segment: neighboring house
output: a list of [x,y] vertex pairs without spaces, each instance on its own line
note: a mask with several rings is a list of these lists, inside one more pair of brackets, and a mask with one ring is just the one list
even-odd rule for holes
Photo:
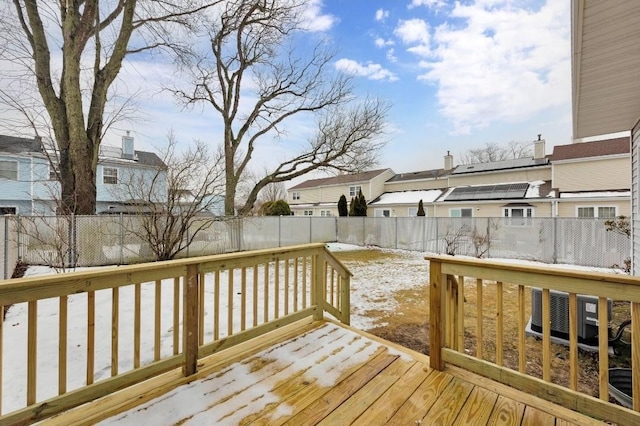
[[20,214],[24,215],[37,214],[51,214],[55,211],[56,205],[54,201],[55,195],[59,193],[59,186],[54,169],[50,167],[50,163],[43,148],[41,137],[30,139],[0,135],[0,214]]
[[288,189],[288,202],[294,215],[299,216],[338,216],[337,204],[342,194],[346,196],[348,202],[361,191],[367,201],[373,200],[383,193],[385,182],[395,175],[391,169],[380,169],[371,171],[310,180],[303,182]]
[[554,194],[551,190],[551,167],[545,153],[545,140],[539,139],[534,142],[534,156],[530,157],[485,163],[462,165],[456,167],[448,177],[449,189],[436,202],[436,215],[443,217],[548,217],[552,214],[551,199]]
[[105,213],[118,208],[122,205],[131,205],[133,200],[143,199],[162,203],[166,198],[167,190],[166,165],[155,153],[144,151],[134,150],[134,138],[128,135],[122,137],[122,147],[117,147],[105,145],[101,146],[96,174],[96,191],[97,195],[96,208],[96,213]]
[[562,217],[605,218],[611,218],[622,215],[630,216],[630,184],[631,180],[629,163],[630,155],[630,141],[628,137],[609,140],[578,143],[568,145],[556,146],[551,157],[553,187],[559,191],[559,197],[557,205],[557,214]]
[[415,190],[386,192],[381,195],[369,203],[368,212],[368,216],[381,217],[416,217],[420,200],[422,200],[426,216],[435,216],[434,207],[432,203],[442,195],[443,191],[439,189],[431,189],[427,190]]
[[640,67],[640,2],[636,0],[612,0],[605,3],[595,0],[572,0],[572,68],[573,136],[574,140],[627,131],[631,136],[631,161],[622,167],[630,171],[631,213],[632,223],[632,273],[640,276],[640,80],[638,71]]
[[[418,203],[422,199],[426,216],[443,217],[562,217],[607,218],[629,214],[630,205],[629,180],[629,138],[623,138],[556,146],[552,155],[545,155],[545,141],[540,138],[534,142],[534,157],[452,167],[454,158],[448,153],[445,157],[445,168],[393,175],[383,185],[384,192],[373,198],[368,198],[368,217],[412,217],[417,213]],[[316,196],[327,192],[327,184],[336,184],[333,178],[309,180],[289,190],[289,200],[306,214],[318,214],[312,208],[323,208],[322,204],[302,203],[299,198],[309,194]],[[362,180],[362,174],[339,176],[343,182]],[[333,201],[324,209],[336,205]]]
[[[60,186],[56,174],[55,155],[47,155],[40,138],[29,139],[0,135],[0,213],[29,215],[36,214],[55,214],[60,191]],[[134,138],[128,135],[123,137],[123,147],[101,146],[96,174],[96,213],[110,212],[109,210],[122,210],[124,206],[131,206],[134,199],[147,197],[133,197],[131,189],[132,178],[142,182],[157,176],[160,182],[156,187],[157,195],[160,199],[166,192],[166,175],[164,171],[165,165],[155,153],[134,150]]]

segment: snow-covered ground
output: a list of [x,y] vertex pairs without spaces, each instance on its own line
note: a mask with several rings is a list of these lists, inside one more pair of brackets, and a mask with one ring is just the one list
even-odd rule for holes
[[[397,250],[382,250],[395,255],[386,259],[363,262],[347,262],[348,267],[353,273],[351,284],[351,323],[354,327],[366,330],[377,324],[369,311],[376,311],[378,315],[395,312],[398,303],[394,296],[397,291],[421,287],[428,284],[428,262],[424,260],[425,253]],[[26,403],[27,304],[18,304],[9,310],[4,325],[2,375],[3,403],[2,412],[6,413],[24,407]],[[37,375],[38,379],[37,400],[43,400],[57,395],[58,379],[58,299],[51,299],[38,302],[38,356]],[[68,391],[82,386],[85,381],[87,317],[86,294],[70,295],[68,305]],[[111,351],[111,292],[96,292],[95,381],[110,376]],[[129,286],[120,290],[119,372],[133,368],[133,287]],[[153,314],[155,294],[154,285],[142,285],[142,323],[141,364],[152,362],[154,330]],[[173,280],[164,280],[162,294],[161,350],[163,358],[172,354],[173,332]],[[362,250],[362,247],[340,244],[328,244],[331,251]],[[30,267],[25,275],[52,273],[50,269],[42,267]],[[220,315],[220,337],[225,336],[227,332],[226,315],[223,311]],[[564,267],[590,271],[615,272],[611,269],[595,268],[586,268],[564,265]],[[212,324],[205,324],[206,331],[205,342],[212,340]],[[228,297],[226,286],[221,285],[220,301],[226,301]],[[205,311],[211,312],[213,296],[206,298]],[[212,280],[209,276],[205,293],[212,295]],[[252,289],[247,287],[247,300],[252,300]],[[513,263],[530,264],[534,262],[506,260]],[[233,330],[240,330],[235,316]],[[239,299],[233,294],[234,303]],[[262,307],[263,298],[257,304]],[[259,318],[264,313],[259,310]]]

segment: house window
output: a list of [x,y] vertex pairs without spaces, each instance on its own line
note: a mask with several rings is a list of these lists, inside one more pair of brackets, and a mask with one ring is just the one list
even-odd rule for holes
[[391,217],[391,210],[389,209],[375,209],[374,214],[375,217]]
[[472,217],[473,215],[473,209],[471,208],[453,208],[451,209],[450,210],[450,217]]
[[331,211],[329,210],[321,210],[320,213],[320,215],[326,217],[330,217],[331,215]]
[[409,207],[408,210],[408,217],[417,217],[418,208],[416,207]]
[[17,214],[17,208],[15,207],[0,207],[0,215],[13,215]]
[[313,216],[313,210],[304,210],[303,213],[304,216]]
[[350,186],[349,189],[349,195],[350,197],[354,197],[358,195],[361,190],[361,186]]
[[52,181],[58,181],[59,179],[59,167],[56,165],[50,164],[49,167],[49,180]]
[[532,223],[531,219],[533,216],[534,207],[507,207],[503,209],[504,217],[509,219],[508,224],[512,226],[530,226]]
[[577,208],[577,214],[576,214],[578,218],[614,218],[617,216],[616,207],[614,206],[602,206],[598,207],[592,206],[581,206]]
[[293,192],[292,195],[292,199],[293,201],[300,200],[300,193],[298,192]]
[[103,170],[103,183],[106,184],[117,184],[118,182],[118,169],[116,168],[110,168],[104,167]]
[[17,170],[18,166],[17,161],[0,160],[0,179],[17,180],[18,176]]

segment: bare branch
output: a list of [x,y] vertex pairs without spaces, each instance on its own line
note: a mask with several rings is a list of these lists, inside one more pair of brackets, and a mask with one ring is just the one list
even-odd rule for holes
[[367,100],[359,105],[351,106],[354,97],[352,81],[349,77],[336,73],[333,64],[335,52],[328,48],[325,40],[317,42],[312,49],[292,44],[304,35],[302,15],[310,0],[281,1],[277,0],[232,0],[225,2],[206,31],[211,50],[207,53],[193,52],[193,56],[185,59],[185,72],[190,82],[190,87],[172,87],[172,91],[184,105],[203,103],[209,105],[219,114],[224,126],[223,145],[225,165],[225,214],[234,215],[239,185],[246,179],[257,145],[268,138],[282,136],[286,125],[294,117],[316,118],[318,123],[317,135],[298,153],[258,179],[248,194],[243,206],[238,209],[238,214],[247,214],[252,210],[258,194],[267,185],[288,180],[319,168],[355,171],[364,169],[375,163],[376,154],[383,143],[374,137],[381,132],[388,107],[378,100]]

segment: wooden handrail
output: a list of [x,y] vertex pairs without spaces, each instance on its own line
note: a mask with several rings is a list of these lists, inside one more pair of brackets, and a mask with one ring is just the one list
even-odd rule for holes
[[[550,399],[592,416],[625,424],[640,422],[640,343],[632,345],[633,412],[609,403],[608,380],[608,298],[630,302],[631,310],[631,342],[640,342],[640,278],[626,275],[579,271],[550,266],[525,265],[487,260],[448,256],[427,256],[430,266],[430,335],[429,352],[432,369],[443,370],[446,363],[451,363],[544,398]],[[599,386],[599,400],[577,392],[578,370],[577,295],[598,296]],[[472,278],[475,285],[479,315],[482,315],[482,288],[485,283],[496,287],[496,319],[495,363],[487,361],[481,349],[483,332],[481,319],[477,319],[479,335],[476,340],[477,350],[475,356],[468,354],[464,345],[464,309],[459,306],[464,303],[464,277]],[[552,290],[567,293],[569,302],[569,351],[570,369],[568,387],[551,385],[551,313],[550,296]],[[542,322],[542,380],[526,375],[526,345],[524,333],[525,287],[541,288]],[[503,323],[510,320],[518,325],[517,347],[519,352],[517,372],[502,366],[503,335]],[[517,287],[516,301],[519,313],[516,319],[503,318],[504,313],[502,297],[505,286]],[[457,276],[458,282],[456,294],[452,284]]]
[[[351,274],[321,243],[201,257],[44,276],[36,276],[0,282],[0,306],[28,303],[27,336],[28,348],[24,381],[27,385],[24,407],[2,415],[0,423],[20,424],[39,420],[180,366],[185,376],[196,373],[199,359],[310,316],[322,320],[326,311],[344,323],[349,324],[349,285]],[[87,293],[86,330],[86,347],[81,348],[86,355],[86,370],[79,366],[71,371],[66,371],[66,363],[75,347],[67,347],[68,311],[68,297],[82,293]],[[55,348],[38,347],[38,300],[59,298],[59,345]],[[37,400],[38,356],[58,352],[61,362],[58,373],[58,396]],[[107,317],[111,334],[110,365],[97,365],[95,356],[96,322],[99,317]],[[124,288],[132,288],[133,322],[126,327],[133,327],[133,337],[129,343],[123,342],[120,336],[122,293]],[[170,353],[163,353],[160,346],[163,297],[173,306],[170,318],[173,332]],[[86,372],[85,386],[67,390],[68,375],[77,371]],[[125,372],[118,368],[120,350],[133,354],[133,369]],[[111,302],[107,312],[97,312],[102,306],[95,303],[98,292],[106,292]],[[144,336],[141,331],[141,323],[153,324],[153,336]],[[95,371],[110,371],[111,378],[95,381]],[[0,367],[6,358],[4,352],[12,348],[0,343]],[[141,344],[146,337],[154,345],[151,349]],[[228,293],[228,300],[221,300],[220,293],[225,289]],[[237,308],[232,308],[236,294],[239,298]],[[0,385],[0,398],[8,395]],[[152,293],[152,297],[143,296],[145,289]],[[259,307],[258,299],[263,296],[264,304]],[[227,327],[220,327],[220,322],[227,320]],[[247,301],[249,290],[254,300]],[[5,329],[0,324],[0,338]],[[232,323],[239,317],[239,326]],[[4,363],[5,370],[12,367]]]

